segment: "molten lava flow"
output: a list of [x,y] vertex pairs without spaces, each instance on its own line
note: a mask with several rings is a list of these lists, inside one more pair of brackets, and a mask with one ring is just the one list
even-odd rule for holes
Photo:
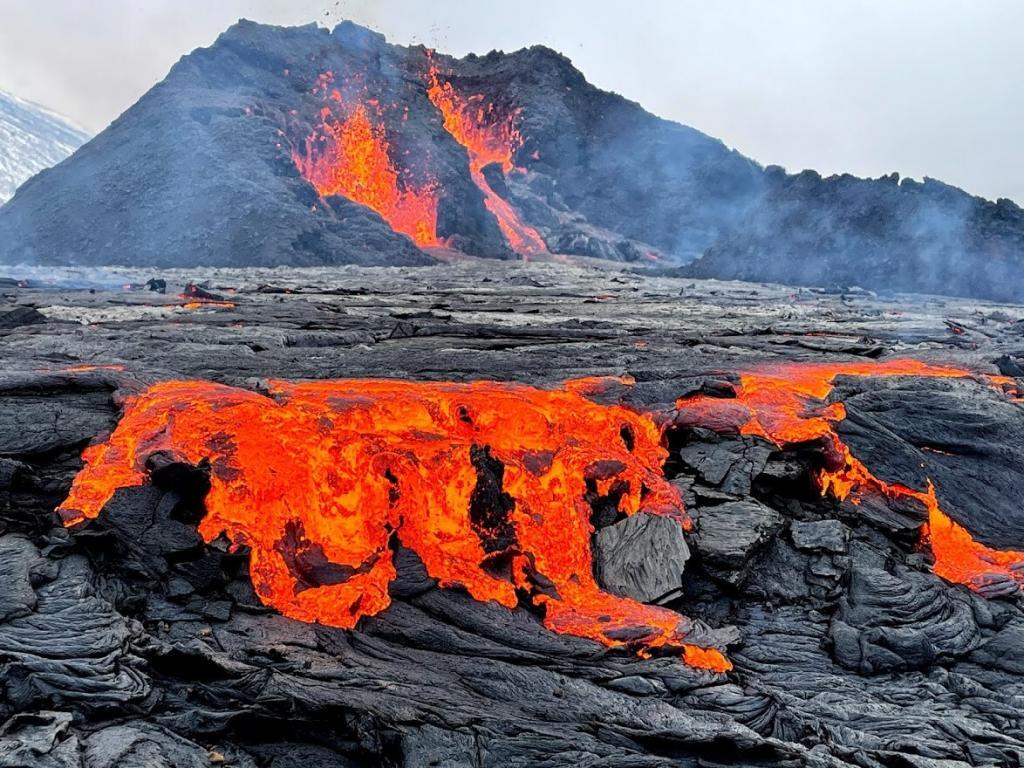
[[233,309],[236,305],[232,302],[225,300],[223,296],[210,292],[193,283],[188,283],[180,294],[176,297],[183,302],[180,307],[186,310],[193,310],[205,308],[216,309]]
[[1024,586],[1024,552],[1008,550],[993,550],[974,540],[968,531],[954,522],[941,511],[932,491],[929,497],[929,521],[924,530],[924,534],[931,547],[935,560],[934,570],[936,574],[950,581],[965,584],[977,589],[1000,579],[1010,578]]
[[555,631],[590,638],[610,646],[629,645],[644,653],[658,647],[677,647],[693,665],[722,672],[732,667],[718,650],[686,646],[677,613],[601,592],[592,573],[589,493],[613,498],[624,515],[645,511],[674,518],[690,527],[677,492],[660,471],[667,454],[653,419],[622,407],[598,405],[585,397],[599,382],[583,380],[553,391],[489,382],[458,384],[355,380],[300,383],[271,382],[269,396],[207,382],[173,381],[157,384],[127,401],[123,417],[110,438],[85,450],[85,463],[60,511],[67,525],[97,516],[117,489],[147,482],[146,458],[159,451],[192,465],[208,460],[212,480],[200,533],[208,542],[224,532],[235,545],[251,547],[251,577],[259,597],[289,617],[346,628],[389,605],[388,585],[396,576],[391,550],[395,540],[415,551],[442,586],[465,588],[474,598],[512,607],[524,602],[542,608],[546,626]]
[[182,309],[188,310],[209,309],[233,309],[236,305],[231,302],[203,301],[191,301],[180,305]]
[[[82,373],[106,370],[116,372],[121,372],[125,370],[125,366],[121,364],[82,364],[55,369],[55,372],[68,373]],[[36,369],[37,371],[46,373],[53,372],[49,369]]]
[[513,155],[523,141],[514,124],[515,115],[502,115],[480,95],[464,97],[455,91],[450,83],[441,81],[435,66],[431,63],[428,75],[428,96],[443,116],[445,129],[467,150],[471,177],[484,196],[485,206],[495,217],[501,230],[512,249],[522,256],[546,254],[548,250],[539,232],[525,223],[512,206],[492,189],[483,172],[486,166],[497,163],[506,174],[514,169]]
[[[842,403],[825,403],[837,376],[904,376],[962,378],[974,375],[962,369],[900,359],[874,363],[789,363],[763,367],[741,375],[734,400],[698,395],[678,400],[677,426],[700,426],[718,431],[760,436],[780,446],[819,440],[824,447],[825,465],[817,477],[821,491],[842,500],[856,492],[873,491],[891,498],[911,498],[922,504],[928,512],[928,522],[923,532],[934,554],[934,572],[942,578],[977,589],[996,579],[1010,578],[1024,586],[1024,552],[992,550],[973,540],[968,531],[954,522],[942,511],[931,483],[925,492],[882,481],[852,454],[835,430],[835,424],[847,416]],[[985,376],[990,384],[1012,389],[1016,383],[1009,377]]]
[[689,666],[722,673],[732,670],[732,664],[718,650],[711,648],[704,648],[687,644],[684,648],[683,659]]
[[[341,195],[370,208],[382,216],[394,230],[406,234],[418,245],[425,247],[440,245],[436,232],[438,195],[435,182],[415,186],[396,167],[391,156],[391,148],[378,106],[371,115],[375,102],[367,99],[365,103],[347,104],[338,90],[332,90],[327,98],[336,104],[321,109],[319,126],[305,140],[301,148],[292,151],[293,161],[302,176],[314,186],[321,196]],[[318,82],[325,95],[332,76],[326,72]],[[335,115],[335,107],[346,114],[342,119]]]

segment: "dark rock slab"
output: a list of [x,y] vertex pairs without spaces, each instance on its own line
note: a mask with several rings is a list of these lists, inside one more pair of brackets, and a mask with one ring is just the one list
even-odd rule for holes
[[4,768],[27,768],[32,765],[41,768],[81,768],[81,743],[72,728],[73,715],[69,712],[42,711],[14,715],[0,727],[0,765]]
[[36,605],[36,594],[32,585],[33,574],[45,569],[47,564],[40,556],[35,546],[24,537],[14,535],[0,536],[0,622],[14,617],[29,614]]
[[822,551],[840,554],[846,552],[846,543],[847,533],[842,524],[836,520],[823,520],[810,522],[793,521],[790,526],[790,534],[794,544],[799,550]]
[[54,377],[28,374],[8,373],[0,376],[0,456],[18,458],[49,454],[69,449],[79,450],[92,439],[110,430],[116,422],[109,383],[98,379],[85,379],[77,381],[70,377]]
[[0,309],[0,330],[10,329],[28,325],[35,325],[47,322],[47,317],[33,307],[23,306],[19,306],[8,309]]
[[138,722],[104,728],[93,734],[86,740],[83,758],[85,766],[152,766],[156,768],[207,768],[218,763],[217,754],[154,724]]
[[1015,676],[1024,675],[1024,625],[1019,622],[1015,622],[1003,628],[987,639],[968,656],[970,661],[983,667],[989,669],[999,670]]
[[[0,665],[5,683],[6,707],[22,710],[64,702],[75,702],[80,709],[101,711],[107,708],[124,706],[149,695],[149,683],[139,669],[139,661],[125,646],[138,631],[107,602],[96,595],[90,568],[83,557],[62,559],[49,580],[36,588],[36,603],[31,612],[15,615],[0,624]],[[19,556],[39,559],[38,553],[22,551]]]
[[599,582],[607,591],[644,602],[654,602],[680,589],[683,582],[683,572],[690,553],[680,524],[675,520],[640,512],[599,530],[594,536],[593,554],[595,574]]
[[728,502],[714,506],[702,507],[699,512],[697,531],[693,538],[695,552],[719,575],[732,583],[743,578],[745,569],[753,556],[783,526],[783,518],[778,512],[758,502],[751,500],[747,501]]
[[679,455],[684,464],[697,472],[699,476],[709,484],[717,486],[725,494],[749,495],[754,478],[764,471],[767,461],[773,450],[766,442],[752,438],[745,438],[741,440],[728,440],[709,445],[703,442],[685,446],[679,450]]

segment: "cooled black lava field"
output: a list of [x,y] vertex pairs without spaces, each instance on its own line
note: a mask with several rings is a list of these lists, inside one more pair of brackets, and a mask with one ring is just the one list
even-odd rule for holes
[[[1024,308],[957,299],[848,293],[663,277],[549,264],[488,263],[426,268],[203,270],[170,272],[43,270],[5,282],[0,327],[0,765],[72,768],[108,766],[676,766],[717,765],[914,766],[1019,765],[1024,757],[1024,658],[1023,563],[1024,414],[1015,377],[1024,376]],[[540,551],[510,607],[431,577],[428,552],[411,539],[409,518],[387,529],[385,554],[394,567],[382,611],[361,616],[353,629],[288,618],[261,598],[262,578],[250,578],[250,546],[196,532],[227,469],[165,453],[147,458],[141,485],[116,491],[96,518],[65,528],[58,514],[90,444],[103,442],[148,386],[171,380],[214,382],[263,397],[276,381],[390,379],[405,383],[504,381],[550,390],[591,375],[620,377],[585,394],[604,409],[618,406],[660,425],[668,459],[656,470],[684,503],[689,523],[615,503],[631,491],[601,481],[622,467],[596,464],[585,491],[593,575],[602,592],[677,614],[686,643],[718,657],[685,656],[679,644],[655,645],[642,627],[598,641],[547,626],[567,587],[544,577]],[[823,366],[839,370],[827,393],[835,436],[875,477],[847,496],[821,490],[822,472],[842,472],[825,439],[781,440],[765,413],[761,435],[701,416],[752,395],[751,370],[789,376]],[[526,552],[522,523],[515,524],[516,475],[495,446],[474,445],[471,515],[484,511],[495,543],[473,527],[488,554]],[[274,543],[295,578],[295,598],[339,585],[376,566],[331,562],[308,529]],[[954,529],[968,532],[980,570],[969,585],[936,575],[948,553],[921,497],[930,488]],[[914,360],[964,375],[849,375],[863,367],[892,370],[895,360]],[[284,475],[305,460],[292,446],[260,463]],[[523,425],[495,399],[497,426],[513,432]],[[802,397],[796,419],[811,419],[826,404]],[[639,451],[632,433],[610,452]]]

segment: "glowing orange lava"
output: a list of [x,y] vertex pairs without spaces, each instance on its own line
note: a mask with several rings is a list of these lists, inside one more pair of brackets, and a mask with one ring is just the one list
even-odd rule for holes
[[514,169],[513,154],[521,146],[522,138],[514,124],[516,114],[502,115],[480,95],[461,96],[448,81],[442,82],[435,66],[432,62],[428,74],[428,97],[443,115],[445,129],[467,150],[471,177],[484,196],[485,206],[495,217],[501,230],[512,249],[522,256],[546,254],[548,250],[539,232],[525,223],[512,206],[492,189],[482,170],[487,166],[498,162],[506,174]]
[[[212,481],[199,531],[208,542],[224,532],[234,544],[251,547],[251,579],[260,598],[289,617],[347,628],[389,606],[388,584],[397,576],[391,553],[395,540],[415,551],[442,586],[464,588],[476,599],[513,607],[524,602],[542,608],[547,628],[644,653],[667,647],[681,650],[687,663],[718,672],[732,668],[720,651],[687,645],[678,613],[601,592],[592,573],[589,492],[611,496],[626,516],[642,510],[690,524],[678,493],[661,472],[667,452],[654,419],[625,408],[594,403],[585,396],[608,382],[589,378],[553,391],[493,382],[461,384],[363,380],[300,383],[270,382],[270,396],[207,382],[173,381],[156,384],[126,402],[122,419],[110,438],[85,450],[85,463],[59,513],[68,526],[96,516],[117,489],[147,483],[146,458],[160,450],[191,464],[209,461]],[[478,489],[490,477],[490,494]]]
[[[852,454],[834,428],[847,415],[843,403],[825,403],[838,376],[905,376],[959,378],[975,376],[971,372],[949,366],[936,366],[913,360],[898,359],[874,363],[787,363],[763,367],[741,374],[734,400],[698,395],[678,400],[677,426],[700,426],[717,431],[759,436],[781,446],[820,440],[824,448],[824,466],[817,478],[821,491],[842,500],[855,493],[871,491],[893,498],[912,498],[926,507],[929,521],[922,532],[934,555],[934,572],[941,577],[976,589],[996,579],[1011,578],[1024,586],[1024,552],[993,550],[973,540],[969,532],[949,518],[940,506],[931,483],[924,491],[882,481]],[[988,383],[1005,388],[1015,387],[1014,380],[1001,376],[983,376]]]
[[[394,230],[406,234],[419,246],[438,246],[439,242],[436,232],[438,196],[436,183],[416,185],[400,172],[392,158],[391,147],[379,108],[372,100],[347,105],[338,90],[327,91],[333,75],[324,72],[317,86],[334,105],[322,107],[318,126],[292,154],[293,161],[302,176],[314,186],[322,197],[340,195],[370,208],[382,216]],[[335,113],[335,108],[345,115],[340,118]]]
[[210,292],[194,283],[188,283],[182,292],[176,296],[182,303],[180,307],[186,310],[195,310],[204,308],[217,309],[233,309],[236,305],[232,302],[224,300],[222,296]]
[[180,305],[181,308],[187,310],[210,309],[232,309],[236,306],[233,302],[204,300],[197,301],[193,300],[184,303]]
[[[57,369],[56,372],[67,373],[80,373],[100,371],[105,370],[117,372],[121,372],[125,370],[125,366],[121,364],[81,364]],[[35,369],[41,372],[52,372],[48,369]]]
[[930,488],[929,521],[924,530],[924,535],[930,545],[935,558],[934,572],[949,581],[965,584],[976,589],[992,582],[997,578],[1010,578],[1024,587],[1024,552],[1009,550],[995,550],[975,541],[967,530],[953,521],[941,511],[934,497],[934,492]]

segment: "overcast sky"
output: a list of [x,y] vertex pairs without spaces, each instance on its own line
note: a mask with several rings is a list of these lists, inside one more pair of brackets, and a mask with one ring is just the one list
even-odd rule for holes
[[895,171],[914,177],[934,176],[990,198],[1009,197],[1024,205],[1024,0],[517,0],[500,3],[477,0],[0,0],[0,88],[59,110],[91,131],[98,131],[129,106],[189,50],[212,43],[219,32],[241,17],[274,24],[322,23],[331,26],[346,18],[374,27],[396,43],[422,43],[456,55],[544,43],[567,54],[593,83],[642,103],[648,110],[708,132],[762,163],[872,176]]

